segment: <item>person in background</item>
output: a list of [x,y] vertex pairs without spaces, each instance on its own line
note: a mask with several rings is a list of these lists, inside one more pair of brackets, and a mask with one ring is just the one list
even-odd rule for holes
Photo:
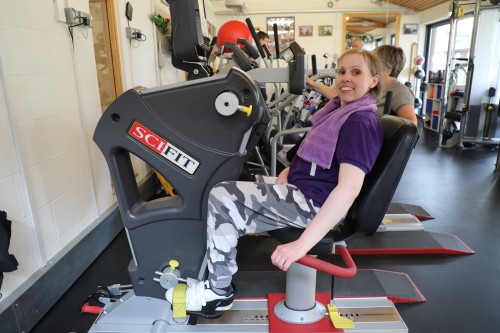
[[352,48],[357,49],[362,49],[364,45],[364,44],[361,38],[355,38],[352,42]]
[[[215,185],[209,195],[207,221],[207,246],[208,280],[188,285],[186,293],[186,311],[208,314],[229,309],[237,292],[231,281],[238,268],[236,261],[236,249],[239,238],[250,233],[259,233],[291,226],[306,229],[296,241],[277,246],[271,256],[272,263],[285,272],[292,263],[301,258],[343,219],[361,190],[365,176],[371,170],[380,151],[383,140],[382,126],[375,114],[377,98],[380,92],[380,62],[372,53],[365,50],[354,49],[346,52],[339,58],[336,79],[338,94],[311,117],[312,127],[300,146],[289,167],[283,170],[273,182],[226,181]],[[173,287],[166,292],[166,299],[171,303],[173,298]]]
[[[262,31],[258,31],[257,35],[260,45],[267,45],[269,41],[269,36],[266,32]],[[262,95],[263,95],[265,101],[266,100],[267,102],[267,96],[266,83],[259,83]],[[262,59],[260,56],[258,60],[259,66],[260,67],[262,67]]]
[[[391,114],[407,119],[417,125],[417,118],[414,105],[415,98],[409,88],[397,80],[397,78],[404,67],[406,59],[402,48],[389,45],[381,45],[372,51],[381,62],[382,70],[381,80],[382,84],[382,92],[381,97],[377,103],[378,108],[376,113],[379,118],[383,115],[385,104],[387,91],[393,92],[390,104]],[[307,86],[327,98],[330,99],[337,95],[338,92],[336,88],[324,84],[313,80],[306,76],[306,82]]]
[[397,78],[404,67],[406,60],[404,52],[402,48],[390,45],[382,45],[371,51],[381,60],[382,66],[382,88],[383,86],[381,97],[377,104],[378,108],[377,112],[377,116],[381,117],[383,115],[385,103],[386,94],[388,91],[392,91],[392,97],[390,103],[390,110],[391,114],[407,119],[417,125],[417,118],[414,105],[415,97],[409,88],[397,80]]

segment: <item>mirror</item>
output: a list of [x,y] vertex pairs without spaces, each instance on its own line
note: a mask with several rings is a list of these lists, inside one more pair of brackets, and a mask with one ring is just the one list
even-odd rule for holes
[[400,13],[391,12],[379,13],[343,13],[343,32],[342,49],[345,50],[351,48],[352,41],[357,37],[361,38],[364,41],[364,49],[371,50],[380,45],[386,44],[399,45],[400,19]]

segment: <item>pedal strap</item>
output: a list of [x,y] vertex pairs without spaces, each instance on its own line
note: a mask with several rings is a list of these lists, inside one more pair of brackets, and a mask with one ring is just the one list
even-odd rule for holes
[[185,318],[187,316],[186,309],[186,297],[187,285],[185,284],[177,284],[174,288],[172,299],[172,303],[173,317],[175,319]]

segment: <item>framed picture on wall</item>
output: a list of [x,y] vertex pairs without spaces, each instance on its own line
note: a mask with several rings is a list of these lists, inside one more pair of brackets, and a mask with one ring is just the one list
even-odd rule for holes
[[403,34],[410,35],[417,34],[418,32],[418,24],[404,24],[403,27]]
[[295,38],[295,17],[268,17],[266,22],[266,26],[267,32],[269,36],[269,43],[268,47],[271,53],[275,56],[276,51],[274,37],[274,32],[273,27],[275,23],[277,26],[278,37],[280,50],[284,50]]
[[311,25],[302,25],[304,26],[299,26],[299,37],[312,37],[313,35],[313,26]]
[[333,36],[333,26],[331,25],[321,25],[319,26],[318,27],[318,35],[321,36]]

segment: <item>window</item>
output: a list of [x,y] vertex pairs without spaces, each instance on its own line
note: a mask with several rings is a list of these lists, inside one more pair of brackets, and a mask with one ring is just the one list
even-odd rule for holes
[[[446,62],[447,57],[450,31],[450,22],[447,20],[428,26],[427,29],[426,71],[429,72],[445,71],[448,66]],[[459,64],[456,84],[462,85],[465,84],[465,70],[460,70],[461,65],[467,64],[467,61],[462,61],[458,59],[468,59],[470,53],[470,49],[474,17],[471,14],[457,21],[456,27],[457,31],[454,46],[455,53],[452,56],[451,62],[454,67]]]

